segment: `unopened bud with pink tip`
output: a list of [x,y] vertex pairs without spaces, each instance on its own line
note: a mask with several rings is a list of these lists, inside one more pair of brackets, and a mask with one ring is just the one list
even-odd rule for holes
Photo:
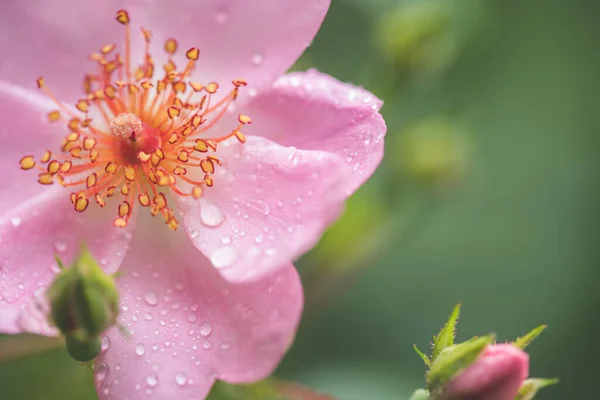
[[524,351],[512,344],[498,344],[494,345],[488,345],[475,361],[445,385],[441,400],[460,400],[464,399],[475,400],[513,400],[517,395],[521,386],[527,377],[529,370],[529,357]]

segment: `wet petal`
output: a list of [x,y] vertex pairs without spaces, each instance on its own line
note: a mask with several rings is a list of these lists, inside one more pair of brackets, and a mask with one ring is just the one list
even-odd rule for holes
[[2,190],[0,198],[0,207],[5,210],[9,209],[21,203],[23,199],[47,190],[49,186],[43,186],[38,183],[35,170],[25,171],[20,169],[19,162],[22,157],[28,155],[34,155],[37,159],[48,149],[52,150],[60,145],[60,141],[65,133],[64,125],[60,123],[49,124],[48,119],[48,113],[57,107],[45,97],[34,91],[0,80],[0,118],[2,122],[0,133],[0,184]]
[[121,322],[130,333],[125,335],[114,329],[104,341],[105,349],[98,360],[95,376],[101,400],[163,398],[204,399],[215,379],[236,383],[254,381],[270,374],[277,364],[291,341],[300,317],[302,305],[302,290],[298,275],[291,264],[284,265],[279,271],[251,284],[235,285],[223,280],[206,259],[189,242],[182,233],[163,235],[155,233],[165,227],[153,219],[151,225],[136,233],[118,281],[121,293]]
[[32,0],[24,2],[7,2],[3,5],[0,17],[0,52],[11,57],[5,57],[0,63],[0,79],[15,82],[27,88],[35,88],[35,80],[42,74],[60,98],[72,100],[82,95],[81,89],[83,74],[94,65],[89,62],[89,54],[99,50],[100,46],[109,43],[121,43],[123,31],[114,20],[116,11],[126,5],[124,0],[105,0],[101,1],[83,0]]
[[246,143],[242,145],[232,138],[218,152],[223,164],[214,178],[214,186],[205,190],[205,195],[198,200],[188,197],[180,200],[184,225],[192,242],[206,254],[226,279],[233,281],[255,279],[296,258],[314,245],[327,225],[341,213],[346,195],[344,188],[347,176],[344,161],[335,154],[313,150],[301,150],[281,146],[266,139],[257,137],[248,137]]
[[179,41],[182,49],[193,47],[200,47],[200,66],[193,76],[203,82],[217,81],[222,84],[242,78],[248,81],[249,87],[240,93],[244,96],[248,90],[256,91],[272,82],[293,65],[313,39],[325,16],[330,4],[329,0],[284,1],[278,0],[246,0],[226,2],[208,1],[198,1],[190,2],[186,0],[165,1],[159,0],[146,10],[148,21],[140,21],[155,32],[156,41],[161,44],[166,38],[173,37]]
[[352,192],[370,177],[381,161],[383,153],[386,125],[379,112],[382,102],[371,93],[361,88],[341,82],[327,75],[312,70],[307,72],[290,73],[280,78],[271,88],[255,98],[244,107],[244,112],[253,117],[253,123],[244,128],[246,134],[263,136],[285,146],[294,146],[300,149],[326,151],[339,155],[344,161],[348,169],[347,191]]
[[58,271],[55,255],[59,256],[65,265],[69,264],[78,251],[82,243],[86,243],[108,273],[117,270],[124,256],[130,236],[129,231],[114,228],[109,210],[100,210],[88,211],[84,214],[77,214],[68,198],[69,192],[60,186],[37,195],[22,199],[21,204],[5,210],[0,219],[0,310],[0,331],[9,333],[26,332],[45,334],[54,334],[44,323],[40,310],[43,306],[44,291]]

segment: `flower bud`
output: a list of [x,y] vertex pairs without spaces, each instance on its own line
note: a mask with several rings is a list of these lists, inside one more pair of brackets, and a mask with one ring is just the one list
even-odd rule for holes
[[469,135],[457,122],[443,116],[433,116],[422,120],[408,127],[398,139],[397,147],[400,155],[397,159],[396,167],[415,181],[428,185],[439,187],[451,186],[462,178],[470,162],[470,146]]
[[114,280],[111,276],[105,274],[87,249],[83,249],[70,268],[64,268],[58,275],[46,293],[50,307],[51,321],[66,338],[67,349],[74,358],[81,361],[88,361],[94,358],[100,351],[100,341],[98,336],[107,329],[115,324],[118,313],[118,294]]
[[463,399],[478,400],[513,400],[517,395],[521,386],[527,377],[529,366],[529,359],[527,354],[512,344],[488,345],[475,361],[462,371],[443,387],[439,400],[459,400]]

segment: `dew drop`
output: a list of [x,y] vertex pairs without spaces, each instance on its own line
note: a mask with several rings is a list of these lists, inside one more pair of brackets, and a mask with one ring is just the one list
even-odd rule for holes
[[302,160],[302,155],[297,149],[293,148],[293,151],[288,155],[288,159],[292,162],[293,165],[298,165]]
[[200,334],[206,337],[210,335],[212,333],[213,329],[210,323],[206,322],[204,322],[200,328],[199,330]]
[[135,350],[136,354],[140,356],[144,355],[145,351],[145,346],[142,344],[137,344]]
[[204,341],[202,345],[203,348],[207,350],[211,348],[212,346],[211,342],[207,341]]
[[101,362],[96,365],[94,369],[95,373],[95,378],[97,382],[102,382],[106,377],[109,371],[109,369],[108,365],[103,362]]
[[257,53],[252,56],[252,61],[254,65],[258,66],[262,64],[263,62],[263,56],[259,53]]
[[224,219],[224,215],[221,209],[216,205],[207,201],[204,201],[201,206],[200,213],[200,218],[203,224],[210,227],[214,227],[218,226],[223,223]]
[[210,258],[211,261],[216,268],[224,268],[229,267],[235,263],[237,259],[237,254],[232,247],[226,246],[215,250],[211,255]]
[[216,13],[215,19],[218,24],[223,24],[227,22],[228,18],[228,13],[224,10],[222,10]]
[[105,336],[105,337],[102,338],[101,345],[101,350],[104,351],[105,351],[110,347],[111,343],[110,338]]
[[175,376],[176,383],[181,386],[184,386],[187,382],[187,378],[185,373],[181,372]]
[[147,376],[146,381],[149,386],[153,387],[157,385],[158,383],[158,376],[154,374],[150,374],[152,375]]
[[196,322],[197,318],[195,314],[190,314],[188,318],[189,322]]
[[16,216],[12,218],[11,219],[11,223],[14,227],[18,227],[21,224],[22,220],[20,217]]
[[147,292],[144,298],[147,304],[151,305],[152,306],[156,305],[158,302],[158,295],[155,293],[157,292]]
[[221,242],[224,244],[230,244],[232,241],[231,237],[228,235],[226,235],[222,237]]
[[63,252],[66,250],[67,246],[67,245],[65,242],[61,241],[56,241],[54,244],[55,249],[59,252]]
[[194,239],[199,236],[199,231],[194,229],[192,230],[190,230],[189,234],[191,239]]

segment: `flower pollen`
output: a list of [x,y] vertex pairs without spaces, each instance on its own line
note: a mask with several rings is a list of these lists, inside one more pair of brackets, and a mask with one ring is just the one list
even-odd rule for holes
[[[76,103],[74,109],[60,102],[47,87],[42,76],[37,81],[38,87],[57,104],[57,109],[48,113],[49,122],[64,122],[67,131],[57,156],[47,149],[38,160],[32,155],[26,155],[19,161],[22,170],[38,169],[38,182],[43,185],[59,184],[73,190],[69,196],[75,211],[84,212],[92,202],[103,208],[110,197],[121,197],[114,222],[115,227],[126,227],[136,204],[147,209],[154,216],[160,214],[171,229],[176,230],[179,224],[165,194],[200,198],[206,189],[214,184],[213,175],[221,163],[215,153],[220,143],[233,137],[243,144],[246,139],[240,130],[243,125],[252,123],[251,118],[243,114],[238,117],[239,124],[226,136],[210,137],[208,132],[221,118],[237,97],[239,88],[247,85],[244,80],[234,80],[230,91],[216,99],[216,94],[221,93],[219,84],[215,82],[204,84],[190,81],[189,77],[200,55],[200,50],[194,47],[186,51],[187,64],[179,70],[171,57],[179,50],[176,39],[167,39],[163,47],[169,58],[163,66],[164,76],[156,80],[156,68],[150,52],[151,31],[141,28],[145,41],[145,56],[142,64],[133,68],[131,60],[130,19],[126,10],[118,10],[116,19],[125,28],[125,44],[124,55],[118,53],[116,44],[106,44],[89,57],[97,63],[98,71],[84,76],[83,85],[85,96]],[[99,116],[92,118],[91,109]]]

